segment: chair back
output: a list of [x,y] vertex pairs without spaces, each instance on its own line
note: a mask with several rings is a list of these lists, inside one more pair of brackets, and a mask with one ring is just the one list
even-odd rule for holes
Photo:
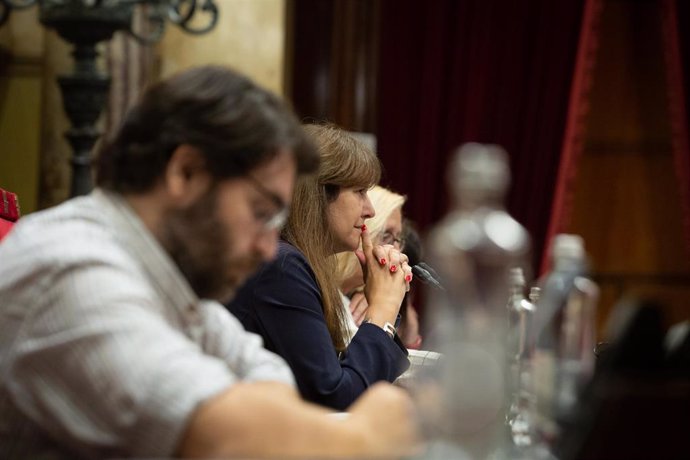
[[20,217],[20,208],[16,194],[0,188],[0,240],[2,240],[9,232],[14,224]]

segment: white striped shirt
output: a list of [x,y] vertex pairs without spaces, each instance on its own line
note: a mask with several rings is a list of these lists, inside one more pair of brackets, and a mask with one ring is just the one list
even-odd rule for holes
[[293,376],[283,360],[262,348],[261,338],[246,331],[218,302],[199,301],[171,259],[120,196],[97,190],[87,197],[76,198],[58,207],[22,218],[0,245],[0,458],[97,458],[117,456],[170,456],[175,450],[189,418],[199,404],[239,381],[273,380],[294,384]]

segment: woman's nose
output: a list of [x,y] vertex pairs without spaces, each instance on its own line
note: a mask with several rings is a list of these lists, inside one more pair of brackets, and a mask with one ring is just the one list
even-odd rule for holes
[[371,218],[375,216],[375,211],[373,206],[368,195],[367,193],[364,204],[362,217],[366,219]]

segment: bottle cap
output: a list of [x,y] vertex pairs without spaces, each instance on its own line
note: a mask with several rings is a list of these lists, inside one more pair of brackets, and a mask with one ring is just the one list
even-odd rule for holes
[[529,298],[532,303],[536,303],[539,299],[541,294],[541,288],[537,286],[532,286],[529,293]]
[[516,286],[525,286],[525,281],[524,274],[522,268],[518,267],[510,268],[510,281],[511,285]]
[[450,172],[451,186],[456,195],[460,196],[467,191],[503,193],[509,184],[510,176],[507,154],[504,149],[497,145],[491,144],[465,143],[456,151]]
[[584,260],[585,256],[584,245],[584,241],[581,236],[573,234],[557,234],[554,238],[552,245],[552,255],[553,259],[569,258],[572,259]]

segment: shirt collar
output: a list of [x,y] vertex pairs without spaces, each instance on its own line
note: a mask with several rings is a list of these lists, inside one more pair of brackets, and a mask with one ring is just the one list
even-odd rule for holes
[[149,276],[150,281],[167,301],[171,305],[181,312],[185,312],[186,308],[194,307],[198,304],[199,300],[186,279],[169,255],[145,225],[133,209],[120,194],[96,188],[92,193],[92,197],[102,211],[110,216],[116,235],[133,258],[138,261]]

